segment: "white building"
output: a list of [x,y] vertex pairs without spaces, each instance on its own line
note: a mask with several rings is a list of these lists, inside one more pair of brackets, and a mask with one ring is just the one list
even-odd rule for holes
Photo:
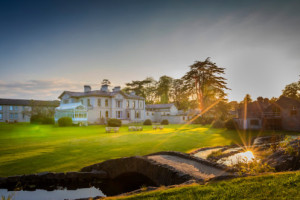
[[[115,87],[112,92],[108,90],[108,85],[102,85],[101,89],[92,91],[90,86],[86,85],[85,84],[83,92],[76,92],[64,91],[59,97],[61,100],[60,106],[56,110],[56,121],[63,116],[71,116],[75,123],[81,122],[96,123],[100,123],[110,118],[121,119],[123,123],[136,122],[145,121],[145,99],[136,95],[133,93],[128,94],[122,91],[120,87]],[[85,110],[86,115],[76,115],[76,109],[79,109],[81,114]]]
[[170,124],[181,124],[186,123],[189,119],[189,117],[181,111],[178,110],[175,105],[171,103],[172,104],[158,104],[146,105],[146,119],[149,119],[154,122],[160,122],[165,119],[169,121]]
[[59,101],[46,101],[38,100],[16,99],[2,99],[1,97],[0,102],[0,122],[30,122],[30,119],[32,114],[36,114],[37,110],[44,113],[44,114],[48,114],[50,115],[54,113],[54,111],[55,107],[59,106]]

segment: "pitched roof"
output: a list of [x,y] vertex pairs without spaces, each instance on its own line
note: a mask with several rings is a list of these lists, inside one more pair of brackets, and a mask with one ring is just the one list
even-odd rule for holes
[[146,105],[146,109],[165,109],[170,108],[175,104],[172,103],[170,104],[154,104]]
[[32,106],[32,105],[36,106],[40,106],[55,107],[59,106],[60,102],[57,100],[51,101],[39,100],[35,100],[17,99],[6,99],[0,98],[0,105],[7,105],[24,106]]
[[56,108],[56,110],[70,110],[75,109],[80,107],[81,108],[85,110],[86,110],[86,107],[85,106],[80,103],[82,102],[76,102],[78,103],[73,103],[63,104]]
[[99,90],[93,90],[95,91],[83,92],[77,92],[65,91],[57,98],[60,98],[61,99],[64,94],[66,94],[70,95],[70,97],[78,98],[81,97],[88,97],[92,96],[99,97],[112,97],[116,95],[116,94],[120,94],[126,97],[126,98],[133,99],[138,99],[142,100],[145,98],[132,94],[128,94],[122,91],[111,92],[107,92]]

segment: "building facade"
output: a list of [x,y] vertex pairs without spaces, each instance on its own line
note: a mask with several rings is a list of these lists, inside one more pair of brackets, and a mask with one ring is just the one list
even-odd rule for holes
[[36,100],[14,99],[0,99],[0,122],[5,122],[9,123],[14,122],[30,122],[30,118],[33,112],[33,115],[36,109],[38,109],[44,111],[42,112],[54,113],[54,111],[55,107],[59,106],[59,101],[46,101]]
[[249,130],[255,130],[266,129],[277,130],[300,131],[300,101],[286,97],[282,96],[275,103],[271,103],[266,99],[259,99],[255,101],[242,106],[238,111],[238,118],[235,119],[240,129]]
[[[63,112],[68,112],[62,107],[68,107],[67,105],[78,103],[86,108],[86,117],[87,123],[94,124],[104,123],[107,119],[112,118],[120,119],[123,123],[136,122],[140,122],[145,120],[145,99],[132,93],[129,94],[122,91],[120,87],[115,87],[111,92],[108,88],[108,85],[102,85],[100,90],[91,90],[91,87],[86,85],[83,92],[76,92],[64,91],[59,97],[61,100],[60,106],[56,110],[56,116]],[[75,122],[76,117],[74,113],[70,114]],[[57,116],[55,120],[58,120]]]
[[150,119],[151,121],[159,123],[160,122],[163,120],[167,120],[172,124],[181,124],[186,123],[189,119],[188,115],[184,113],[181,111],[179,111],[175,105],[171,103],[172,104],[158,104],[146,105],[146,119]]

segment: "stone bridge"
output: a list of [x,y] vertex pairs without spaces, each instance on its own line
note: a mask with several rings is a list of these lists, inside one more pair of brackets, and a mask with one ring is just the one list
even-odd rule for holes
[[83,168],[80,172],[105,171],[107,174],[109,179],[114,180],[123,181],[131,185],[130,181],[135,182],[146,182],[150,185],[160,186],[161,185],[169,185],[180,184],[190,180],[195,180],[198,182],[205,182],[214,179],[223,179],[237,176],[232,171],[224,166],[209,162],[209,161],[186,154],[177,152],[165,152],[160,152],[144,156],[135,156],[109,160]]

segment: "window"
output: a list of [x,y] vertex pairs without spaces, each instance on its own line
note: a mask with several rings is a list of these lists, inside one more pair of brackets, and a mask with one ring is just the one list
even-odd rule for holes
[[4,119],[3,118],[3,114],[1,112],[0,114],[0,120]]
[[127,112],[127,118],[130,119],[130,112]]
[[68,104],[69,102],[69,100],[68,99],[64,99],[63,102],[64,104]]
[[14,106],[14,110],[17,111],[18,110],[18,106]]
[[101,99],[98,99],[98,106],[101,107]]
[[102,118],[101,111],[99,112],[100,118],[101,119]]
[[122,111],[116,111],[116,115],[119,120],[122,116]]
[[293,106],[290,112],[290,115],[293,116],[297,115],[297,110],[296,106]]
[[140,117],[140,115],[139,111],[136,111],[136,118],[139,119]]
[[122,106],[122,102],[120,100],[116,100],[116,106],[117,108],[121,108]]
[[135,100],[134,102],[133,100],[133,108],[135,108],[136,104]]
[[108,99],[105,99],[105,106],[108,107],[109,106],[108,103]]
[[183,115],[183,120],[185,120],[185,117]]
[[147,112],[147,116],[149,116],[149,112]]
[[130,106],[129,100],[127,100],[127,104],[126,107],[129,108]]
[[0,110],[3,110],[3,108],[1,104],[0,106]]
[[80,100],[81,104],[83,105],[84,104],[83,100]]
[[88,106],[92,106],[91,105],[90,99],[87,99],[87,102]]
[[10,113],[9,116],[10,119],[14,119],[14,114],[12,113]]
[[258,126],[259,124],[259,120],[250,120],[250,125]]
[[110,112],[106,111],[106,115],[105,115],[107,119],[109,117],[109,113]]
[[9,106],[9,110],[12,111],[13,110],[13,106]]
[[139,107],[142,108],[143,108],[143,102],[140,102]]
[[14,115],[14,119],[18,119],[18,113],[15,113]]

